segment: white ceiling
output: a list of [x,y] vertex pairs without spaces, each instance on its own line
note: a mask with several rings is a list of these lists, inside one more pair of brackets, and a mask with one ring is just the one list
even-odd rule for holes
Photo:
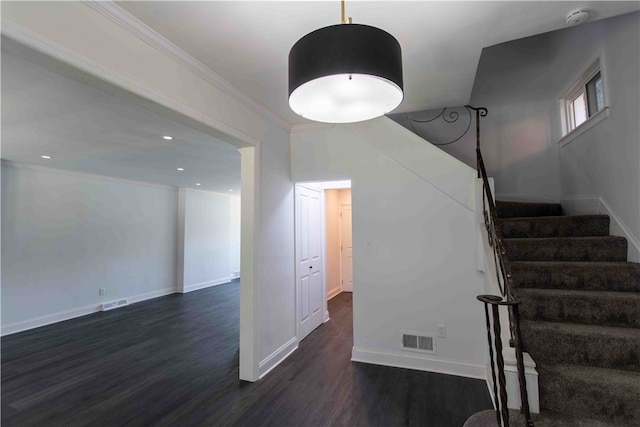
[[[142,108],[149,105],[75,70],[69,70],[30,50],[2,38],[2,158],[14,161],[176,187],[187,187],[227,193],[229,189],[240,191],[240,155],[234,147],[168,116]],[[395,113],[466,104],[469,100],[478,61],[483,47],[564,27],[565,15],[577,7],[589,7],[593,20],[639,10],[640,2],[537,2],[533,1],[453,2],[351,1],[347,1],[347,16],[352,16],[355,22],[377,26],[393,34],[403,47],[405,99]],[[291,113],[287,101],[287,59],[290,48],[300,37],[316,29],[339,22],[339,0],[317,2],[305,1],[274,2],[253,1],[188,2],[184,1],[118,2],[121,7],[217,73],[242,92],[291,124],[308,122]],[[161,139],[166,134],[174,136],[172,142]],[[40,159],[42,154],[53,155],[51,160]]]
[[[1,158],[13,161],[174,187],[185,187],[236,195],[240,189],[240,155],[236,148],[213,137],[143,108],[119,97],[60,73],[55,67],[43,66],[41,61],[33,61],[39,54],[3,38],[1,63],[2,133]],[[174,136],[172,141],[163,140],[164,135]],[[44,160],[40,155],[51,155],[54,159]],[[177,167],[185,168],[181,173]]]
[[[564,28],[566,15],[575,8],[586,7],[591,11],[591,21],[640,9],[640,2],[588,1],[494,1],[490,2],[470,1],[435,2],[427,1],[364,1],[348,0],[346,4],[347,16],[353,16],[354,22],[376,26],[389,32],[399,40],[403,50],[405,100],[395,112],[406,112],[448,106],[458,106],[468,103],[482,48],[516,39]],[[318,28],[340,23],[340,1],[232,1],[198,2],[182,1],[116,2],[125,10],[210,68],[237,88],[291,124],[309,122],[294,115],[288,107],[288,87],[287,78],[289,50],[299,38]]]

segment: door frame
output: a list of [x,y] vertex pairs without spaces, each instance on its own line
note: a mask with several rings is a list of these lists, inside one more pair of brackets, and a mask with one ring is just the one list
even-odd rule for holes
[[300,260],[299,258],[298,243],[299,228],[298,219],[298,186],[303,187],[311,190],[320,192],[320,202],[321,210],[320,215],[321,221],[321,241],[322,261],[321,266],[322,278],[321,283],[323,320],[322,323],[329,321],[329,315],[327,306],[326,289],[326,205],[325,190],[321,186],[317,186],[312,183],[305,182],[301,183],[294,183],[294,276],[295,290],[294,288],[295,302],[295,331],[298,344],[301,340],[300,333],[300,303],[299,270],[298,272]]
[[352,283],[351,290],[346,292],[353,292],[353,209],[351,204],[349,205],[339,205],[340,219],[339,227],[340,235],[340,243],[341,247],[340,256],[340,287],[342,292],[344,292],[343,269],[343,256],[342,251],[343,253],[342,247],[343,239],[342,220],[342,216],[343,208],[348,206],[350,208],[352,215],[351,229],[352,239]]
[[[241,154],[241,256],[239,374],[239,379],[253,382],[259,380],[260,346],[260,318],[259,314],[260,298],[259,289],[260,191],[260,140],[247,134],[228,124],[202,114],[173,98],[168,97],[156,89],[140,85],[136,80],[137,75],[128,75],[91,60],[66,46],[64,42],[53,43],[48,37],[8,20],[2,22],[2,35],[35,51],[68,65],[71,73],[81,72],[92,79],[91,83],[112,94],[154,112],[218,138],[238,148]],[[110,20],[114,15],[103,4],[101,10]]]

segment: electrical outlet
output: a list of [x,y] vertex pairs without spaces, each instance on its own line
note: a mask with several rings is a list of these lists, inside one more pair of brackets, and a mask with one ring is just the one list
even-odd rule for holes
[[438,337],[445,338],[446,338],[446,326],[444,325],[438,325]]
[[106,289],[104,288],[99,288],[99,294],[100,296],[104,296],[106,292]]

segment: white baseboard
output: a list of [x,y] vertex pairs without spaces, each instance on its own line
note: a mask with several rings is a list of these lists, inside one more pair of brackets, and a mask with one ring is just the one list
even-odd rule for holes
[[[4,336],[60,322],[100,311],[100,307],[101,303],[94,304],[41,316],[35,318],[3,325],[1,329],[1,335]],[[128,299],[130,303],[134,303],[176,293],[176,288],[168,288],[143,294],[121,297]]]
[[628,243],[628,261],[635,262],[640,262],[640,243],[638,237],[633,234],[627,226],[601,197],[599,201],[598,213],[608,215],[610,218],[610,234],[613,235],[625,237]]
[[327,293],[327,300],[329,300],[336,296],[342,292],[342,290],[341,288],[337,288],[333,290],[332,290]]
[[632,262],[640,262],[640,240],[631,232],[629,228],[601,197],[593,196],[572,196],[561,199],[564,213],[570,215],[579,215],[602,214],[610,216],[610,234],[613,235],[625,237],[628,243],[628,260]]
[[229,283],[232,279],[228,277],[223,277],[225,278],[221,278],[209,281],[202,282],[184,286],[184,289],[179,293],[186,293],[205,288],[219,285]]
[[283,361],[298,348],[298,342],[297,337],[293,337],[287,342],[261,362],[259,364],[259,379],[261,379],[269,373],[273,369],[277,366]]
[[387,366],[418,370],[485,380],[486,378],[486,366],[483,364],[471,364],[430,358],[382,351],[354,346],[352,350],[352,361]]

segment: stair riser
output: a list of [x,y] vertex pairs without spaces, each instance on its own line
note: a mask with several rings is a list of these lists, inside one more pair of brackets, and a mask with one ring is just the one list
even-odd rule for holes
[[496,210],[499,218],[530,217],[555,216],[562,215],[562,207],[558,204],[530,203],[506,202],[496,201]]
[[609,236],[609,218],[604,216],[590,217],[568,217],[546,218],[534,219],[534,218],[502,220],[500,224],[503,237],[508,238],[534,238],[557,237]]
[[603,334],[593,335],[577,335],[567,334],[562,331],[538,330],[529,330],[523,321],[522,336],[524,347],[536,361],[558,364],[572,364],[624,370],[640,371],[640,340],[630,340],[607,336]]
[[637,390],[630,390],[611,387],[601,383],[593,384],[571,378],[559,377],[541,368],[539,377],[540,397],[540,403],[543,411],[552,411],[575,417],[596,417],[623,425],[635,425],[624,420],[640,420],[640,397]]
[[523,289],[517,294],[522,298],[521,315],[523,319],[543,321],[576,323],[631,328],[640,328],[640,300],[637,298],[625,299],[623,293],[621,297],[603,298],[591,296],[587,291],[583,296],[567,298],[555,295],[530,295]]
[[590,239],[566,240],[562,239],[505,239],[504,243],[510,261],[564,261],[599,262],[603,261],[616,262],[626,261],[627,253],[627,245],[625,239],[608,239],[601,241]]
[[512,272],[515,286],[521,288],[565,289],[572,290],[640,292],[640,268],[634,265],[622,267],[602,267],[590,265],[578,266],[557,265],[552,267],[518,266],[517,263],[512,263]]

